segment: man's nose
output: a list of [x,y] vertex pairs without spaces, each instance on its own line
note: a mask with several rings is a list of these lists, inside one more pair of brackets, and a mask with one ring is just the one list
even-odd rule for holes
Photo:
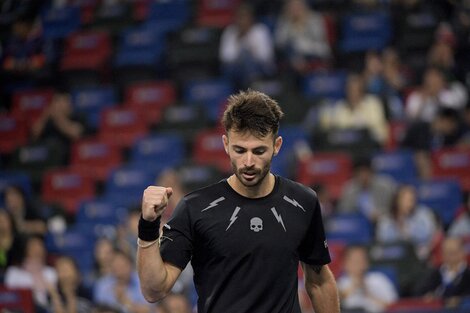
[[246,153],[245,162],[244,162],[245,167],[252,167],[254,164],[254,158],[253,153],[249,152]]

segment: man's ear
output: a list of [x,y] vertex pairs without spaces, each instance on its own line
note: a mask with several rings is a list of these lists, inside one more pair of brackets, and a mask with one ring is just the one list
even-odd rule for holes
[[281,148],[283,141],[282,137],[280,136],[279,136],[275,139],[274,146],[274,155],[276,156],[279,152]]
[[222,137],[224,148],[226,153],[229,154],[229,140],[227,136],[228,135],[223,134],[225,135],[222,135]]

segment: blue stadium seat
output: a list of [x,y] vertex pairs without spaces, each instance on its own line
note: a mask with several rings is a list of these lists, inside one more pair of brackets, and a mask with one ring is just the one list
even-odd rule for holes
[[396,181],[402,183],[409,183],[414,182],[417,178],[417,169],[414,161],[413,152],[406,150],[397,150],[399,151],[387,152],[381,152],[374,155],[372,161],[372,166],[374,170],[379,174],[385,175],[389,176]]
[[178,165],[183,162],[187,152],[186,150],[185,143],[182,137],[173,133],[164,134],[151,135],[139,140],[133,145],[131,153],[131,165],[152,169],[156,172],[160,170],[164,167],[173,167]]
[[59,8],[51,8],[43,12],[42,17],[42,24],[44,31],[44,37],[47,39],[62,39],[66,37],[74,31],[78,30],[80,26],[80,11],[78,7],[70,6],[66,6]]
[[343,214],[337,214],[330,217],[326,222],[325,227],[327,239],[333,241],[340,241],[349,244],[364,244],[372,242],[372,224],[361,214],[355,214],[345,213]]
[[101,113],[103,109],[114,106],[117,102],[117,95],[115,90],[111,87],[100,87],[95,87],[79,88],[72,91],[72,101],[74,108],[77,112],[85,114],[87,119],[88,125],[94,129],[97,129],[99,125]]
[[188,82],[184,88],[184,99],[186,103],[201,105],[206,109],[207,116],[213,121],[217,121],[223,110],[222,106],[225,102],[228,96],[234,91],[232,84],[228,81],[221,79],[209,79],[207,80],[195,80]]
[[12,171],[6,170],[4,171],[0,171],[0,203],[4,202],[3,201],[3,194],[6,187],[11,186],[17,186],[21,188],[25,193],[27,197],[32,197],[32,188],[31,181],[29,177],[26,173],[18,171]]
[[386,12],[377,11],[372,13],[359,13],[349,14],[343,17],[342,22],[342,38],[340,42],[340,50],[345,53],[366,51],[371,49],[378,50],[385,48],[389,43],[392,33],[391,20],[390,15]]
[[190,10],[191,3],[187,0],[174,0],[170,1],[152,1],[150,8],[150,11],[148,16],[148,20],[157,21],[171,21],[179,23],[180,25],[184,25],[189,19],[191,14]]
[[272,171],[276,174],[289,177],[289,176],[293,177],[295,174],[295,150],[296,146],[300,144],[304,144],[308,145],[308,136],[306,132],[302,127],[298,126],[287,126],[280,129],[279,134],[283,139],[283,143],[280,151],[278,155],[273,158],[272,167]]
[[143,192],[145,188],[154,183],[158,173],[152,173],[145,167],[138,168],[134,166],[124,166],[119,168],[118,168],[112,172],[105,185],[105,189],[104,198],[120,206],[129,208],[130,207],[139,204],[141,201]]
[[127,214],[127,208],[117,206],[113,202],[102,199],[97,198],[97,199],[86,201],[81,204],[78,210],[76,217],[76,224],[101,225],[112,225],[116,226],[126,218]]
[[347,74],[346,71],[341,71],[329,72],[321,72],[313,73],[305,77],[303,84],[303,92],[306,97],[319,100],[324,99],[336,100],[344,98],[345,94],[345,90]]
[[462,193],[461,188],[457,181],[449,180],[431,180],[429,181],[421,181],[416,184],[418,198],[418,202],[429,207],[435,211],[445,225],[449,225],[454,218],[462,202]]

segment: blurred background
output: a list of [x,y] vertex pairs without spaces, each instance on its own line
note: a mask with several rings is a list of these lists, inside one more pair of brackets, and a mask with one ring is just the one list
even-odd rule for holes
[[[187,192],[226,177],[231,169],[223,148],[218,121],[228,95],[247,88],[263,91],[277,100],[286,114],[279,133],[285,138],[281,153],[273,160],[273,172],[311,186],[319,196],[332,259],[331,267],[338,281],[343,312],[382,312],[395,313],[470,312],[470,101],[470,0],[255,0],[243,2],[239,0],[0,0],[0,312],[71,312],[178,313],[195,312],[196,301],[191,268],[187,267],[168,298],[157,304],[147,304],[141,296],[135,270],[136,233],[142,192],[150,183],[173,187],[174,193],[163,220],[167,220],[178,201]],[[313,312],[299,270],[299,297],[303,313]]]

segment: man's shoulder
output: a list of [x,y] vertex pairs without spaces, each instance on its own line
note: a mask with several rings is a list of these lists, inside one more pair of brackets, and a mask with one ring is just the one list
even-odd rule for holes
[[183,201],[185,202],[188,207],[200,207],[198,204],[215,201],[218,199],[226,199],[226,189],[224,186],[226,180],[221,180],[217,182],[200,188],[190,192],[183,197]]
[[293,195],[301,197],[312,198],[317,198],[317,195],[315,191],[311,188],[307,186],[293,180],[280,176],[278,176],[280,180],[280,191],[289,195]]

